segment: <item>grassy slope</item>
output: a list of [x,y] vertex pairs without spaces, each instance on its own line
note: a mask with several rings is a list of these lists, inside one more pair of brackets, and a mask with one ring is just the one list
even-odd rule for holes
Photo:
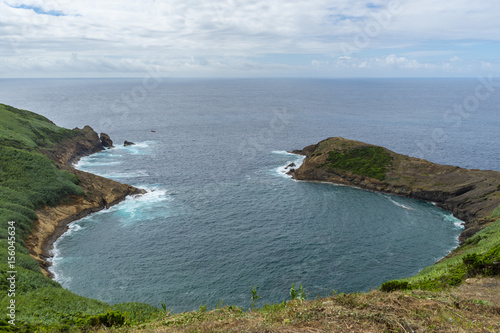
[[[409,292],[384,293],[380,291],[374,291],[367,293],[341,294],[325,298],[308,301],[295,300],[271,305],[266,305],[258,309],[246,311],[230,306],[207,311],[203,308],[197,311],[172,315],[165,313],[162,318],[154,322],[132,328],[117,329],[121,332],[293,332],[494,332],[500,331],[499,308],[477,299],[465,299],[459,294],[416,290]],[[109,332],[108,328],[100,331]]]
[[39,327],[66,324],[73,325],[78,321],[83,324],[89,316],[105,312],[109,309],[119,309],[123,312],[131,312],[127,315],[131,321],[143,320],[154,313],[155,309],[148,305],[131,304],[111,306],[101,302],[76,295],[64,289],[57,283],[43,276],[36,261],[30,257],[25,247],[24,242],[36,219],[35,209],[43,205],[54,205],[66,200],[70,196],[80,196],[84,194],[78,186],[78,180],[76,176],[57,168],[52,161],[40,152],[39,147],[48,149],[64,139],[77,136],[79,132],[58,127],[44,117],[31,112],[17,109],[0,103],[0,286],[1,290],[0,307],[5,309],[10,299],[7,296],[8,283],[6,279],[9,268],[7,264],[8,245],[8,221],[15,221],[16,235],[16,268],[17,272],[16,291],[16,304],[17,308],[16,321],[18,326],[23,323]]

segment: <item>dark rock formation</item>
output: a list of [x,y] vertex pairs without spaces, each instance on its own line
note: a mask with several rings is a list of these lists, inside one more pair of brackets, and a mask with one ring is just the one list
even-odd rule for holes
[[71,164],[76,162],[80,158],[104,150],[102,143],[97,133],[89,126],[86,126],[82,129],[77,128],[73,129],[74,135],[71,139],[64,140],[63,142],[58,143],[56,147],[41,149],[42,154],[43,153],[56,163],[61,169],[72,169]]
[[107,133],[101,133],[100,135],[100,139],[103,146],[104,147],[111,148],[115,146],[113,146],[113,142]]
[[284,168],[286,169],[291,168],[296,166],[296,164],[295,163],[291,163]]
[[391,155],[392,161],[385,174],[385,180],[375,179],[346,170],[335,169],[329,166],[328,157],[330,151],[345,152],[356,147],[367,146],[373,146],[365,143],[339,138],[329,138],[315,145],[308,146],[302,150],[295,150],[294,153],[305,155],[306,159],[300,167],[292,173],[293,178],[300,180],[328,182],[359,187],[363,189],[386,193],[434,202],[440,207],[449,211],[456,217],[464,221],[466,230],[460,235],[460,241],[462,242],[492,222],[491,215],[494,209],[500,205],[500,172],[494,171],[465,169],[454,166],[434,164],[428,161],[398,154],[384,148],[385,151]]
[[136,145],[134,144],[136,143],[132,142],[125,140],[123,145],[125,146]]

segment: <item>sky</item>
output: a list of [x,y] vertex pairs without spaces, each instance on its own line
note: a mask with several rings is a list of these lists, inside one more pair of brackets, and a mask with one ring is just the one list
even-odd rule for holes
[[0,0],[0,77],[143,77],[149,74],[176,77],[476,77],[488,75],[500,76],[500,1],[496,0],[306,0],[75,0]]

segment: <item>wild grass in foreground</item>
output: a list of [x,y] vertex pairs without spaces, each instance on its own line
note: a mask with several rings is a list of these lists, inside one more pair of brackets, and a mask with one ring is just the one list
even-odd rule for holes
[[[366,293],[340,294],[325,298],[306,301],[297,299],[277,304],[266,305],[259,309],[244,311],[239,307],[228,306],[208,311],[204,308],[196,311],[172,315],[166,312],[155,322],[134,327],[126,327],[111,329],[116,332],[500,332],[500,307],[481,300],[463,298],[457,288],[457,292],[447,291],[436,292],[419,290],[388,293],[377,291]],[[500,287],[500,279],[491,279]],[[103,333],[111,330],[102,329]]]

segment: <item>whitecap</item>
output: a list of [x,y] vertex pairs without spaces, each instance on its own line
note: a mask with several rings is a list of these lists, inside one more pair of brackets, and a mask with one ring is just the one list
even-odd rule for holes
[[145,141],[143,142],[137,142],[133,145],[124,146],[124,145],[114,147],[116,148],[114,149],[121,150],[122,150],[132,155],[146,155],[151,154],[151,149],[153,145],[157,142],[155,141]]
[[107,173],[103,172],[94,172],[97,174],[103,177],[112,179],[125,178],[129,178],[146,177],[150,175],[144,170],[136,170],[138,171],[130,172],[111,172]]
[[284,155],[291,156],[303,156],[298,154],[297,154],[282,150],[274,150],[276,151],[272,151],[272,154]]
[[284,151],[274,151],[271,153],[282,155],[293,156],[296,158],[293,160],[288,160],[285,164],[274,169],[274,173],[280,176],[287,178],[291,178],[293,177],[287,173],[291,170],[289,169],[295,169],[299,168],[302,164],[306,156],[291,153]]
[[463,221],[457,218],[450,213],[446,213],[445,215],[444,213],[444,221],[452,223],[458,229],[465,229]]
[[[52,248],[49,253],[50,257],[46,260],[52,264],[48,269],[54,276],[54,280],[58,282],[65,287],[71,282],[71,277],[64,277],[58,273],[57,269],[60,262],[62,262],[65,258],[61,256],[58,246],[62,239],[71,235],[74,233],[84,229],[81,225],[77,224],[77,221],[75,221],[69,224],[68,223],[68,228],[65,233],[60,236],[54,243]],[[82,219],[78,220],[81,221]]]
[[[138,187],[146,189],[148,192],[144,194],[129,196],[121,203],[101,212],[112,212],[117,215],[117,217],[123,225],[130,225],[138,221],[143,222],[158,215],[160,211],[163,217],[171,215],[168,209],[166,211],[164,202],[172,201],[173,199],[166,189],[154,185],[142,186],[139,185]],[[158,209],[160,205],[162,209]]]
[[398,202],[394,200],[388,196],[384,196],[388,199],[394,204],[399,207],[403,208],[407,210],[414,210],[414,208],[407,206]]
[[122,164],[122,162],[120,161],[101,162],[89,161],[81,161],[76,164],[75,165],[76,168],[83,168],[94,167],[109,166]]

